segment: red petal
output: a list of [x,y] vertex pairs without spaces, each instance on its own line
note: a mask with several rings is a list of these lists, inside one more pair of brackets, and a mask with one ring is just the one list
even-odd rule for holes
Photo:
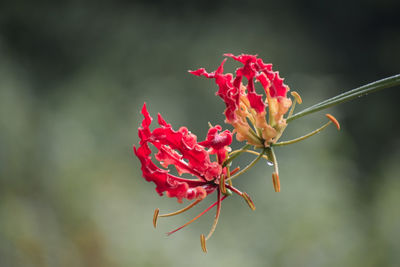
[[[251,107],[255,109],[258,112],[263,112],[265,109],[265,104],[262,98],[262,95],[257,94],[255,90],[254,83],[254,79],[256,75],[259,68],[257,64],[257,59],[256,55],[251,55],[243,54],[239,56],[235,56],[231,54],[225,54],[225,56],[228,56],[244,64],[244,66],[236,70],[236,77],[235,81],[237,80],[241,80],[242,75],[248,79],[247,90],[248,97]],[[236,81],[235,84],[237,87],[236,83]]]
[[217,133],[222,130],[221,126],[217,125],[215,127],[211,127],[208,132],[207,137],[205,141],[199,143],[199,144],[209,148],[211,148],[210,154],[217,154],[219,163],[222,164],[226,157],[226,152],[228,152],[231,150],[229,146],[232,142],[232,135],[233,135],[229,130],[225,130],[225,131],[221,133]]
[[[236,121],[236,116],[235,111],[239,108],[240,86],[240,81],[238,82],[239,86],[234,86],[233,82],[233,78],[232,74],[228,73],[229,74],[223,74],[224,69],[223,67],[226,60],[225,58],[215,72],[208,73],[204,68],[199,69],[195,71],[188,71],[192,74],[199,76],[203,76],[207,78],[214,78],[216,83],[220,87],[216,94],[222,98],[226,105],[225,115],[228,121]],[[237,82],[235,79],[235,85]]]
[[[155,129],[152,133],[149,127],[152,120],[144,104],[142,111],[144,118],[141,127],[139,127],[140,147],[138,148],[134,147],[134,152],[141,162],[143,177],[148,181],[153,181],[156,185],[156,190],[161,196],[164,191],[170,197],[177,197],[179,202],[184,198],[191,199],[199,197],[204,197],[204,194],[208,194],[216,190],[207,182],[219,177],[222,171],[222,167],[218,163],[210,161],[209,154],[202,146],[197,143],[197,137],[189,132],[184,126],[178,131],[174,131],[159,114],[158,120],[161,127]],[[156,157],[157,160],[161,161],[161,165],[165,167],[172,164],[176,167],[179,173],[189,173],[201,179],[197,180],[186,179],[170,175],[168,170],[159,168],[151,159],[151,151],[148,145],[150,141],[158,150]]]

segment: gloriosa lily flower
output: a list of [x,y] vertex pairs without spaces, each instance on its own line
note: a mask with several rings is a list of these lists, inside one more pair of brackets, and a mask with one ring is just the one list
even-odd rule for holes
[[[173,130],[170,124],[167,124],[160,114],[158,114],[158,121],[159,127],[151,131],[150,126],[152,119],[147,110],[145,103],[142,110],[144,118],[138,132],[140,139],[140,145],[137,149],[134,145],[134,152],[141,162],[141,167],[144,178],[148,181],[156,183],[156,190],[161,197],[165,191],[168,197],[176,197],[181,204],[182,199],[195,200],[192,204],[176,212],[160,215],[158,208],[155,211],[153,222],[155,228],[158,217],[166,217],[179,214],[193,207],[210,194],[217,190],[217,201],[189,222],[167,234],[169,235],[179,230],[188,225],[215,206],[217,206],[217,212],[213,226],[207,237],[201,234],[201,242],[203,250],[206,251],[205,241],[211,236],[215,229],[219,217],[222,201],[233,192],[243,197],[251,208],[255,206],[247,194],[241,192],[230,184],[225,185],[225,179],[235,172],[230,173],[229,167],[222,165],[231,149],[229,146],[232,141],[232,133],[228,130],[220,132],[222,128],[218,125],[210,128],[208,132],[206,140],[197,143],[197,137],[189,131],[186,127],[182,127],[177,131]],[[154,157],[162,167],[167,168],[172,164],[175,168],[180,176],[185,173],[190,175],[196,179],[183,178],[170,174],[170,170],[158,167],[152,160],[151,156],[152,152],[148,144],[152,144],[158,151]],[[210,155],[216,154],[217,161],[211,161]]]
[[[283,79],[279,75],[279,73],[272,70],[272,64],[265,64],[261,59],[254,55],[245,55],[235,56],[231,54],[225,54],[225,56],[230,57],[244,65],[237,69],[235,78],[231,73],[224,74],[224,63],[227,61],[224,59],[219,67],[216,71],[209,73],[203,68],[189,72],[195,75],[214,79],[219,88],[217,95],[221,97],[226,105],[225,116],[226,114],[226,122],[232,125],[237,133],[236,137],[238,141],[242,141],[246,140],[248,143],[257,147],[269,147],[271,143],[276,143],[286,126],[286,120],[282,117],[288,111],[292,104],[292,100],[287,97],[289,87],[283,83]],[[257,94],[255,86],[255,82],[259,82],[262,86],[266,96],[264,101],[261,95]],[[243,76],[247,81],[246,87],[243,83]],[[268,121],[267,118],[267,107],[268,109]],[[250,126],[249,122],[254,126]]]
[[[225,112],[226,122],[232,125],[238,141],[247,141],[247,144],[264,150],[259,154],[258,161],[265,153],[270,164],[274,166],[274,171],[272,174],[272,179],[275,191],[280,193],[280,186],[278,165],[276,159],[272,146],[293,143],[309,137],[324,129],[327,125],[333,122],[339,127],[335,118],[331,115],[327,115],[329,123],[301,138],[287,142],[277,143],[287,125],[286,118],[282,117],[289,111],[288,118],[292,115],[296,103],[302,104],[301,96],[296,92],[291,93],[294,99],[294,102],[287,97],[287,92],[291,89],[283,83],[283,79],[279,76],[279,72],[273,71],[272,64],[267,64],[261,59],[254,55],[243,54],[238,56],[231,54],[224,54],[224,56],[229,57],[243,64],[242,67],[237,68],[235,77],[230,73],[224,73],[224,65],[227,59],[224,59],[216,71],[209,73],[203,68],[193,71],[188,71],[194,75],[214,79],[219,88],[216,95],[220,96],[225,103],[226,107]],[[256,92],[256,82],[260,83],[265,93],[265,98]],[[255,152],[244,149],[239,152]],[[243,76],[247,81],[246,86],[243,82]]]

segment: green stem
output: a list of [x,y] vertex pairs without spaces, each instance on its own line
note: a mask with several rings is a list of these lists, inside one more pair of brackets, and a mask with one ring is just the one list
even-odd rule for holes
[[291,121],[312,113],[328,108],[332,106],[346,102],[358,97],[359,97],[384,89],[400,85],[400,74],[398,74],[393,76],[376,81],[363,86],[359,87],[336,96],[321,102],[303,110],[299,112],[294,115],[287,118],[287,122]]
[[262,158],[265,152],[265,148],[251,163],[242,170],[234,175],[232,176],[228,179],[226,180],[232,180],[243,174],[249,170],[251,168]]

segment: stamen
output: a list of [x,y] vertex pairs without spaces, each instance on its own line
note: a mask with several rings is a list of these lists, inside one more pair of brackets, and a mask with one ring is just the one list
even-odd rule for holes
[[226,180],[232,180],[238,177],[246,172],[250,169],[261,159],[265,152],[265,148],[258,156],[258,157],[254,159],[251,163],[242,170],[233,176],[232,176],[228,179]]
[[231,190],[235,193],[244,198],[246,202],[252,210],[255,210],[255,206],[254,203],[248,194],[244,192],[243,193],[239,190],[236,188],[232,186],[227,186],[227,188]]
[[215,230],[218,223],[219,217],[220,217],[221,205],[221,194],[219,190],[218,193],[217,198],[218,196],[217,205],[217,209],[215,217],[213,224],[209,233],[205,239],[206,242],[210,237],[211,237]]
[[227,193],[225,185],[225,180],[226,176],[224,175],[222,175],[220,181],[219,185],[220,189],[220,190],[222,193],[222,194],[226,195]]
[[[244,152],[256,155],[260,155],[261,154],[257,152],[252,150],[245,150],[242,152]],[[268,157],[265,155],[261,156],[268,161],[269,161]]]
[[242,196],[245,200],[249,206],[253,211],[256,209],[254,203],[250,197],[246,192],[243,192]]
[[233,151],[234,152],[229,153],[229,158],[225,160],[222,166],[224,167],[228,166],[229,163],[243,152],[243,150],[246,150],[252,146],[250,144],[246,144],[246,145],[241,148],[241,149]]
[[205,198],[198,198],[198,199],[186,207],[174,212],[166,214],[158,215],[158,211],[157,213],[158,217],[167,217],[177,215],[186,211],[190,209],[196,205]]
[[326,114],[326,116],[331,122],[332,120],[332,124],[333,122],[339,131],[340,129],[340,125],[338,121],[337,121],[335,117],[330,114]]
[[159,208],[156,208],[154,212],[153,219],[153,225],[155,229],[157,225],[157,221],[159,213]]
[[279,173],[279,169],[278,164],[274,151],[272,147],[270,147],[266,149],[266,153],[273,163],[274,169],[274,173],[273,171],[272,175],[273,184],[275,192],[280,192],[280,188]]
[[[222,176],[219,184],[221,192],[225,195],[230,196],[228,195],[232,195],[232,192],[228,189],[226,189],[226,185],[225,182],[227,177],[229,179],[231,175],[229,166],[227,167],[226,168],[227,174]],[[229,180],[228,179],[228,183],[231,187],[232,186],[232,182]],[[239,168],[237,167],[234,171]]]
[[[168,236],[176,232],[192,223],[203,215],[211,209],[216,205],[217,205],[218,201],[216,201],[210,206],[206,209],[191,220],[183,225],[174,230],[167,233]],[[227,196],[223,196],[220,201],[222,202]]]
[[207,253],[206,242],[206,240],[204,234],[202,234],[200,235],[201,247],[204,253]]
[[277,146],[282,146],[292,144],[301,141],[310,137],[320,132],[325,129],[328,125],[332,123],[332,121],[330,121],[328,122],[319,128],[305,135],[295,139],[287,141],[280,142],[278,143],[272,144],[270,145]]
[[[240,167],[236,167],[230,174],[230,175],[234,175],[236,173],[240,170]],[[228,183],[230,181],[229,179]]]
[[294,101],[290,110],[288,114],[287,118],[291,117],[295,108],[296,104],[297,103],[302,104],[302,100],[300,96],[297,92],[293,91],[292,93],[291,91],[291,94],[294,98],[295,101]]
[[272,179],[275,192],[280,192],[280,187],[279,174],[275,172],[273,172],[272,175]]
[[295,91],[292,91],[291,94],[295,99],[297,102],[297,103],[302,104],[302,99],[299,94]]

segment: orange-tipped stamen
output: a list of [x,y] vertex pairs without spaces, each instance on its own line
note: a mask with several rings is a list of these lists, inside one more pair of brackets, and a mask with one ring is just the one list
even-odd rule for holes
[[340,125],[336,118],[330,114],[326,114],[326,117],[333,123],[334,123],[338,130],[340,130]]
[[254,211],[256,208],[253,201],[252,200],[249,195],[245,192],[243,192],[242,196],[245,200],[251,209]]
[[275,192],[280,192],[280,187],[279,174],[275,172],[273,172],[272,175],[272,179]]
[[300,141],[304,140],[322,131],[323,130],[333,122],[331,120],[319,128],[305,135],[295,139],[287,141],[280,142],[273,144],[270,145],[274,146],[282,146],[291,144],[296,143]]
[[177,215],[186,211],[190,209],[196,205],[205,198],[198,198],[197,200],[193,202],[189,205],[186,207],[175,212],[170,213],[166,214],[158,215],[158,217],[167,217]]
[[154,212],[153,219],[153,225],[155,229],[157,225],[157,221],[159,213],[159,208],[156,208]]
[[201,247],[204,253],[207,253],[206,242],[206,240],[204,234],[202,234],[200,235]]
[[217,198],[218,196],[217,205],[217,209],[214,221],[209,233],[205,239],[206,242],[210,237],[211,237],[215,230],[218,223],[219,217],[220,217],[221,205],[221,194],[219,190],[218,193]]
[[[188,222],[174,230],[167,233],[168,236],[176,232],[192,223],[203,215],[211,209],[216,205],[217,205],[218,201],[216,201],[210,206],[198,215]],[[228,196],[223,196],[221,199],[221,203],[226,197]]]

